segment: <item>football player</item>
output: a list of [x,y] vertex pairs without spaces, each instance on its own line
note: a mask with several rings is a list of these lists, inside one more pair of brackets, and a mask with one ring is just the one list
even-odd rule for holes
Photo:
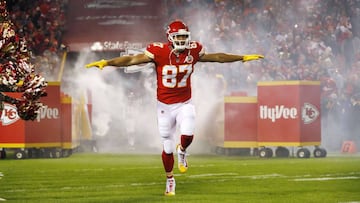
[[86,65],[87,68],[94,67],[101,69],[107,66],[123,67],[145,63],[154,63],[156,68],[157,82],[157,112],[158,128],[162,141],[163,148],[162,155],[162,161],[167,176],[165,195],[170,196],[175,195],[175,180],[173,174],[174,159],[173,154],[175,150],[175,135],[176,127],[179,126],[180,134],[180,143],[176,145],[176,149],[178,160],[178,168],[181,173],[187,172],[188,166],[186,155],[186,150],[193,141],[195,124],[195,110],[194,105],[191,99],[191,82],[190,78],[194,70],[194,65],[198,62],[216,62],[223,63],[239,61],[245,62],[265,58],[261,55],[241,55],[221,53],[206,53],[202,44],[196,41],[191,41],[190,32],[187,25],[179,20],[171,22],[168,26],[166,32],[168,43],[161,43],[157,42],[149,44],[144,52],[140,54],[131,56],[122,56],[107,60],[102,60],[93,62]]

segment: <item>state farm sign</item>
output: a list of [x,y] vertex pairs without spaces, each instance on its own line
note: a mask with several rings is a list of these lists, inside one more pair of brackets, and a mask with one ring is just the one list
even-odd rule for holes
[[96,41],[98,42],[93,42],[93,43],[90,48],[93,51],[110,51],[117,50],[121,51],[129,49],[140,49],[144,48],[144,47],[143,43],[139,42],[133,42],[133,43],[126,41],[122,42],[118,41],[106,41],[102,42]]
[[2,123],[3,126],[9,125],[16,122],[16,121],[20,119],[20,118],[17,112],[17,108],[14,106],[10,104],[6,103],[4,103],[4,108],[1,113],[1,117],[0,119]]

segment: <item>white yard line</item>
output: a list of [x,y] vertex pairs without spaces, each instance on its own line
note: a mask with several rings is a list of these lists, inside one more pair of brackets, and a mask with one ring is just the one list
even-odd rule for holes
[[355,179],[360,179],[360,177],[352,176],[348,176],[346,177],[327,177],[311,178],[301,178],[293,179],[293,181],[323,181],[336,180],[340,180]]
[[197,179],[195,178],[210,177],[221,177],[220,179],[218,178],[217,180],[222,182],[227,180],[228,179],[255,179],[253,180],[260,179],[282,178],[286,178],[290,181],[320,181],[341,180],[349,180],[360,179],[360,176],[356,176],[360,173],[356,172],[349,172],[351,173],[343,174],[330,174],[322,175],[317,177],[313,177],[313,176],[308,174],[302,175],[288,176],[280,174],[267,174],[253,175],[241,176],[237,173],[212,173],[204,174],[190,175],[187,177]]
[[240,174],[236,173],[210,173],[208,174],[203,174],[193,175],[189,175],[189,178],[193,178],[204,177],[219,176],[236,176]]

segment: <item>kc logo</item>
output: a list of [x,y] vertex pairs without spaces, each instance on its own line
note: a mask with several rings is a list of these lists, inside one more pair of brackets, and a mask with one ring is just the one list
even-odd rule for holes
[[16,122],[16,121],[20,119],[19,115],[18,117],[17,108],[14,106],[6,103],[5,102],[3,111],[2,111],[0,120],[1,120],[3,126],[9,125]]
[[302,108],[302,119],[304,122],[304,124],[309,124],[316,120],[320,114],[318,109],[313,105],[309,103],[304,103],[304,106]]

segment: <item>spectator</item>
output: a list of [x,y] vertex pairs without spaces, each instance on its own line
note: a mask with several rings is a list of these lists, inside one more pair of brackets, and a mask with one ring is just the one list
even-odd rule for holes
[[[33,63],[37,66],[36,71],[44,73],[44,77],[48,80],[56,80],[57,71],[59,70],[60,63],[59,63],[62,52],[65,45],[62,44],[62,36],[65,24],[65,12],[67,1],[55,0],[35,0],[30,3],[25,0],[6,0],[8,11],[11,15],[11,20],[15,26],[15,32],[27,40],[27,47],[33,55],[32,58],[34,59]],[[39,63],[45,61],[50,61],[50,63]],[[40,58],[42,61],[35,61]],[[43,71],[48,68],[50,70]]]

